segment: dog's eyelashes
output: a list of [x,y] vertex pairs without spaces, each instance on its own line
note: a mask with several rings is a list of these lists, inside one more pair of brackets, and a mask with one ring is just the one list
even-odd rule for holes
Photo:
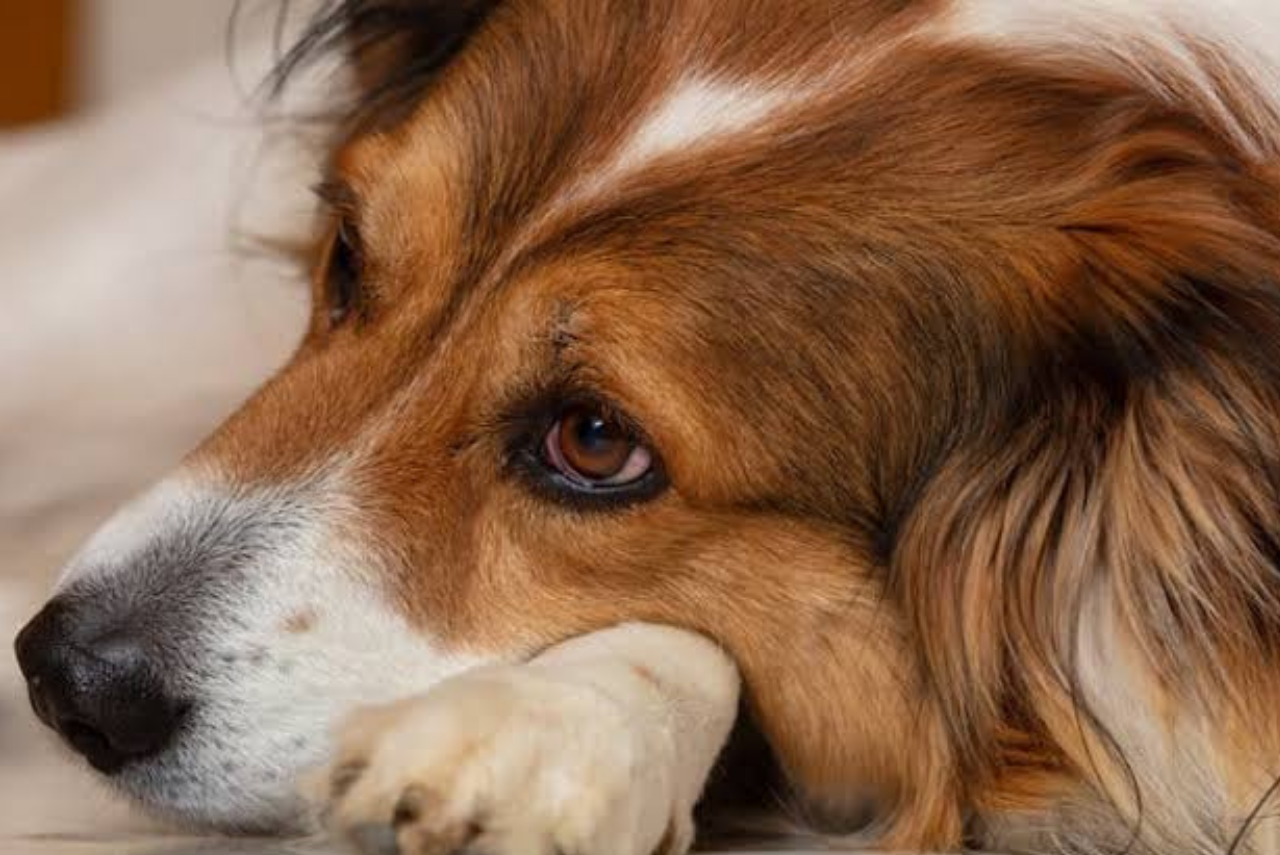
[[363,258],[359,234],[353,223],[345,218],[338,221],[324,274],[326,310],[330,327],[339,326],[360,308],[362,294]]

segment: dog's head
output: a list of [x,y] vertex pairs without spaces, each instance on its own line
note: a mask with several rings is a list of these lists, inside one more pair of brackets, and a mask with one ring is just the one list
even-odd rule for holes
[[[1238,613],[1239,586],[1217,591],[1193,573],[1125,575],[1160,540],[1202,556],[1206,521],[1187,508],[1162,528],[1179,477],[1212,459],[1231,515],[1266,533],[1276,513],[1235,466],[1258,450],[1274,466],[1274,423],[1258,421],[1277,392],[1280,254],[1274,119],[1217,53],[1201,56],[1210,84],[1171,65],[1086,62],[989,42],[950,5],[930,2],[502,2],[336,3],[303,46],[349,43],[361,88],[319,190],[326,215],[309,332],[291,361],[163,483],[112,520],[69,567],[56,597],[19,640],[37,712],[124,790],[161,811],[237,829],[296,823],[295,776],[324,755],[329,724],[357,705],[412,693],[474,663],[522,658],[557,640],[627,619],[659,620],[703,631],[726,646],[744,670],[753,713],[795,787],[835,817],[873,800],[908,817],[917,840],[950,833],[973,787],[998,787],[998,735],[1016,725],[1049,777],[1071,770],[1056,667],[1087,592],[1158,581],[1170,599],[1217,596],[1215,621]],[[1209,441],[1194,428],[1235,413],[1257,431]],[[1173,607],[1131,618],[1184,631],[1196,616]],[[1126,514],[1108,537],[1100,513]],[[1127,433],[1160,418],[1158,433]]]

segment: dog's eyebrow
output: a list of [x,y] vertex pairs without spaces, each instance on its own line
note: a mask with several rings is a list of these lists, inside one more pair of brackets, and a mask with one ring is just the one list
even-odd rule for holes
[[551,325],[549,338],[553,348],[554,359],[555,365],[560,365],[563,361],[564,354],[567,349],[579,341],[579,336],[575,330],[574,321],[578,306],[568,301],[562,300],[557,302],[555,309],[555,316]]
[[312,191],[323,204],[338,213],[353,214],[357,211],[359,199],[351,185],[343,179],[336,177],[328,177],[313,186]]

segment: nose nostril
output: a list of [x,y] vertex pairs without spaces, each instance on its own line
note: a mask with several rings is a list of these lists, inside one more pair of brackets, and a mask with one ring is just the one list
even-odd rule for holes
[[83,722],[73,719],[64,719],[57,722],[56,728],[66,741],[79,753],[89,760],[90,764],[103,773],[109,774],[119,769],[128,758],[113,747],[107,737],[99,730]]
[[38,683],[28,682],[27,692],[30,704],[38,719],[47,725],[53,726],[52,714],[46,701],[44,693],[40,691],[40,687]]

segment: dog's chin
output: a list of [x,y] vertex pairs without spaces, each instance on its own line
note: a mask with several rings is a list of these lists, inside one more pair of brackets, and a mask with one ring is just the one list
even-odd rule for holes
[[[302,783],[321,774],[327,754],[323,740],[312,741],[295,738],[275,739],[290,749],[276,752],[260,747],[252,753],[236,750],[230,736],[197,730],[158,756],[127,765],[104,779],[110,787],[130,800],[144,813],[161,822],[190,831],[204,831],[237,836],[295,836],[311,833],[318,828],[318,804],[309,798]],[[261,744],[261,733],[253,742]]]
[[284,838],[308,836],[319,830],[318,812],[297,799],[291,799],[281,794],[257,794],[256,798],[270,802],[244,811],[206,801],[200,790],[193,790],[190,798],[177,803],[157,798],[153,792],[126,782],[112,781],[113,788],[130,800],[140,812],[167,827],[171,827],[185,833],[206,833],[234,837],[261,837]]

